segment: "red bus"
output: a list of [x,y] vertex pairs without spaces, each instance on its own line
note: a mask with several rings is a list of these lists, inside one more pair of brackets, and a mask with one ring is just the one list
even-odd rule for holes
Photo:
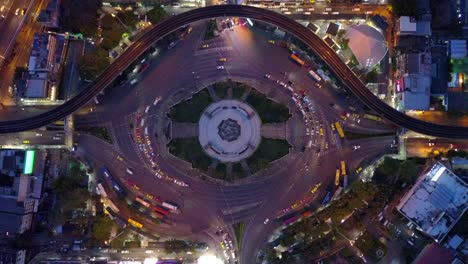
[[167,215],[169,212],[166,210],[159,207],[153,207],[153,209],[157,212],[161,213],[163,215]]
[[151,212],[151,217],[161,219],[165,218],[163,217],[165,216],[161,214],[155,211]]

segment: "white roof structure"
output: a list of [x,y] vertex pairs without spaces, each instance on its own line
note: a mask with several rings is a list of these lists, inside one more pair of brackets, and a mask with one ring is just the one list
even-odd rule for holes
[[402,34],[406,33],[407,34],[412,33],[416,33],[417,27],[417,23],[415,19],[411,17],[407,16],[403,16],[399,18],[398,23],[400,33]]
[[461,58],[465,58],[467,55],[467,47],[466,40],[450,40],[450,52],[451,58],[457,58],[455,59]]
[[402,214],[417,225],[419,229],[433,238],[436,242],[440,242],[447,234],[457,222],[468,208],[468,185],[460,179],[452,172],[440,163],[436,163],[429,171],[421,176],[412,188],[402,199],[397,208]]
[[345,38],[349,39],[349,46],[361,66],[368,68],[371,68],[382,60],[388,50],[386,44],[384,37],[381,32],[374,28],[364,24],[351,26],[346,30]]
[[428,110],[430,103],[430,92],[431,80],[430,76],[428,76],[417,74],[412,74],[410,75],[405,75],[403,78],[403,82],[404,92],[402,98],[402,102],[405,110]]

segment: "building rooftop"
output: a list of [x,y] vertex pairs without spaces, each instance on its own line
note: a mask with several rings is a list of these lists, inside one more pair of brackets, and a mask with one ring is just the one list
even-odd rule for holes
[[27,80],[26,88],[25,97],[30,98],[44,98],[48,96],[48,92],[47,85],[48,81],[44,78],[33,78]]
[[400,32],[411,33],[415,33],[416,31],[416,19],[413,18],[408,16],[403,16],[399,18],[398,22],[399,30]]
[[428,110],[430,103],[430,90],[431,78],[428,76],[421,75],[405,75],[402,79],[402,83],[404,92],[403,95],[402,100],[405,110]]
[[370,68],[374,66],[381,61],[387,52],[387,48],[386,43],[384,37],[381,32],[374,28],[364,24],[360,25],[354,25],[349,27],[346,32],[345,38],[349,39],[349,47],[352,51],[359,63],[363,67]]
[[417,225],[419,229],[429,235],[437,242],[441,241],[456,223],[468,207],[468,185],[460,179],[446,167],[440,163],[436,163],[433,167],[419,178],[417,182],[412,188],[402,199],[397,208],[402,214]]
[[338,24],[331,22],[330,22],[328,27],[326,33],[332,35],[332,36],[336,36],[340,26]]
[[317,32],[319,28],[314,24],[313,23],[309,23],[307,26],[307,28],[309,28],[312,32],[316,33]]
[[467,49],[466,40],[451,40],[449,41],[450,49],[450,54],[451,58],[457,58],[455,59],[464,58],[467,56]]
[[450,110],[464,111],[468,111],[468,92],[448,92],[447,95],[446,99],[447,109]]
[[420,253],[413,263],[417,264],[438,263],[450,263],[453,258],[454,258],[454,254],[449,250],[436,243],[432,243],[432,244],[426,246]]

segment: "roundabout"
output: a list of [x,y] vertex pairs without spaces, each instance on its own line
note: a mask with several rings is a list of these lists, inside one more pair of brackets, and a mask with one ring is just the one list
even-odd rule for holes
[[[76,124],[98,124],[106,127],[114,140],[112,145],[87,135],[77,135],[78,152],[107,167],[112,176],[112,181],[101,174],[100,179],[120,209],[122,217],[134,218],[143,224],[143,232],[160,236],[177,237],[207,241],[212,249],[223,255],[220,245],[224,238],[216,234],[220,230],[228,234],[240,263],[251,263],[259,249],[267,242],[269,233],[281,225],[281,217],[310,203],[315,206],[334,185],[332,174],[342,158],[346,160],[351,171],[385,151],[393,138],[364,139],[350,142],[339,139],[330,125],[340,120],[341,113],[350,103],[328,88],[318,88],[308,75],[306,70],[288,60],[289,50],[268,43],[269,37],[256,28],[238,27],[231,31],[225,31],[216,41],[208,42],[199,41],[206,24],[199,22],[191,24],[192,33],[170,51],[161,47],[161,55],[150,60],[147,72],[130,77],[139,79],[137,85],[127,82],[108,90],[94,111],[76,115]],[[159,223],[150,216],[147,208],[136,216],[128,207],[128,203],[118,204],[120,200],[130,201],[134,207],[136,198],[142,199],[154,207],[161,207],[165,201],[179,208],[170,212]],[[223,179],[208,177],[190,162],[171,153],[170,141],[188,142],[180,152],[186,157],[199,158],[199,152],[205,156],[196,164],[205,166],[207,171],[215,173],[222,172]],[[381,123],[376,124],[361,121],[354,129],[393,129]],[[228,153],[227,157],[211,155],[203,149],[209,142],[216,143],[216,151]],[[237,238],[231,227],[240,223],[246,224],[244,234]],[[233,159],[251,142],[253,151],[249,156]],[[230,81],[235,84],[231,91],[225,91],[217,84]],[[115,192],[115,183],[127,191],[124,197]],[[220,58],[227,58],[223,72],[217,69]],[[281,146],[287,150],[288,155],[282,156],[273,152]],[[277,111],[260,108],[266,105],[274,106]],[[362,106],[352,103],[357,112],[362,111]],[[312,193],[311,189],[319,183],[322,187]],[[206,141],[201,144],[200,134],[206,134]],[[358,143],[364,147],[357,151],[352,148]],[[344,107],[329,107],[330,101]],[[342,125],[353,122],[351,118]],[[207,125],[201,125],[204,117]],[[133,174],[126,172],[129,167]]]
[[248,104],[235,100],[222,100],[211,105],[205,110],[200,119],[199,124],[199,140],[205,152],[210,156],[222,162],[237,162],[252,155],[259,145],[261,140],[260,131],[261,123],[260,119],[254,110]]

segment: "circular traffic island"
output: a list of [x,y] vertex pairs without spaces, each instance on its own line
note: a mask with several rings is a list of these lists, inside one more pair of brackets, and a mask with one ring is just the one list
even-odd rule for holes
[[288,154],[291,146],[286,139],[269,138],[262,135],[262,126],[266,124],[278,126],[285,125],[290,116],[288,107],[271,99],[244,83],[227,81],[215,83],[180,101],[168,109],[168,116],[171,120],[171,137],[167,146],[169,153],[178,158],[187,161],[203,175],[220,180],[231,181],[241,179],[254,174],[266,168],[274,161]]
[[225,163],[230,162],[238,162],[252,155],[258,146],[261,140],[260,130],[261,128],[261,123],[260,119],[254,110],[246,103],[236,100],[222,100],[212,104],[205,110],[200,119],[199,124],[199,141],[205,152],[211,157]]

